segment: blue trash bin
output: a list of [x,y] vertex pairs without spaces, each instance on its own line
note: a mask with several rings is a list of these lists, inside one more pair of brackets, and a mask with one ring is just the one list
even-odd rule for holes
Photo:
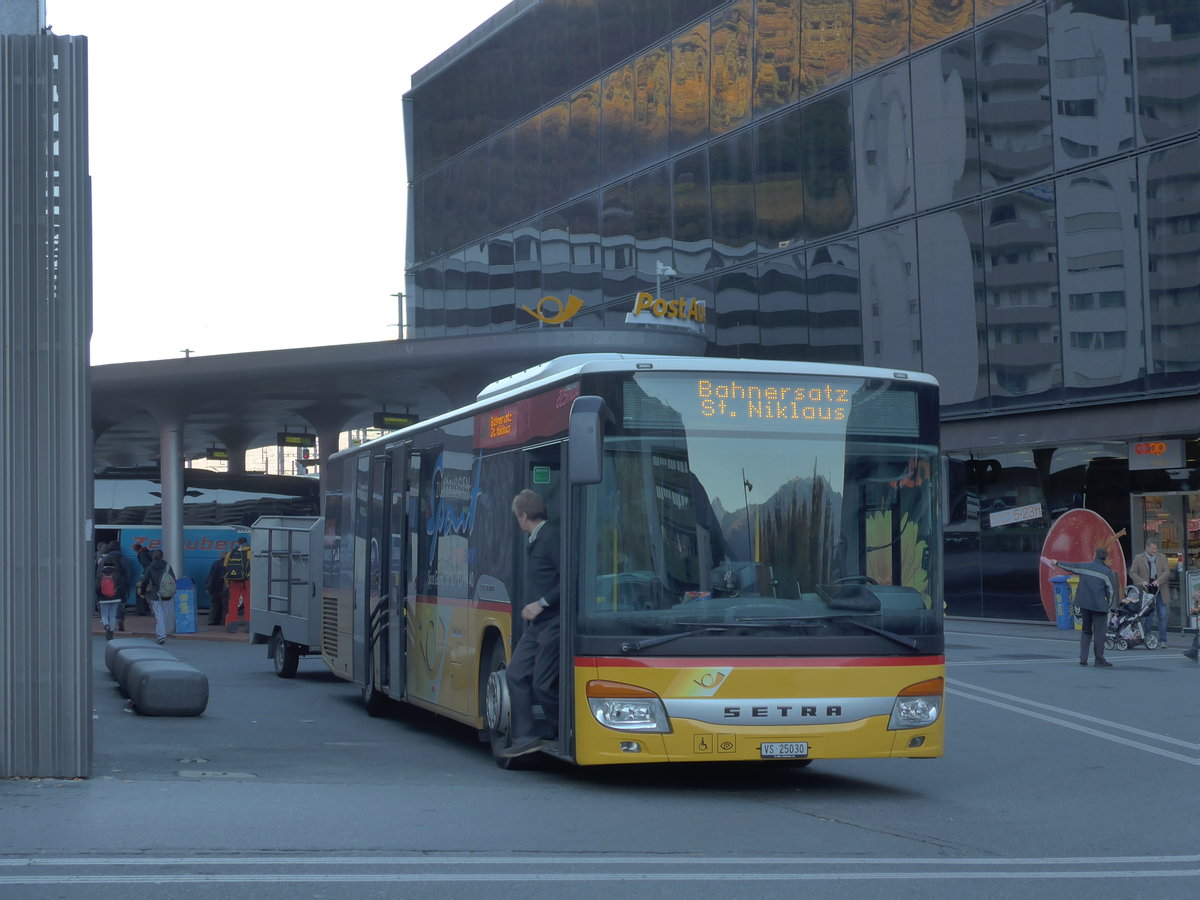
[[1073,594],[1070,576],[1058,575],[1050,578],[1054,593],[1054,601],[1056,624],[1059,629],[1072,629],[1074,625],[1074,617],[1072,613],[1072,600]]
[[174,597],[175,624],[174,633],[179,634],[192,634],[196,632],[196,591],[194,582],[187,576],[177,579],[176,590]]

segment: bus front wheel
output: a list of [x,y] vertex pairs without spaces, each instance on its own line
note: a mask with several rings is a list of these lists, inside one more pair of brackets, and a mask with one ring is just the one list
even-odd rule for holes
[[497,640],[492,643],[485,666],[481,674],[481,693],[483,701],[484,725],[488,742],[496,762],[501,768],[510,768],[515,760],[499,755],[507,745],[509,736],[510,716],[509,700],[505,673],[506,661],[502,641]]

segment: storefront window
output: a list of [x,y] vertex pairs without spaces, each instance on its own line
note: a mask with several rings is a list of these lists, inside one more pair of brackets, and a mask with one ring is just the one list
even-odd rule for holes
[[935,52],[915,57],[911,62],[916,199],[918,209],[929,209],[949,202],[978,194],[980,182],[979,165],[979,130],[974,42],[968,37],[954,42]]
[[681,277],[705,272],[712,253],[712,233],[710,217],[708,165],[708,153],[702,150],[676,160],[672,167],[672,198],[675,238],[675,268]]
[[1046,17],[1043,8],[1039,7],[977,31],[978,50],[979,123],[981,142],[980,151],[984,189],[999,187],[1048,173],[1052,170],[1053,158],[1049,62],[1046,32]]
[[753,65],[751,54],[751,0],[739,0],[718,13],[712,19],[711,42],[711,88],[710,127],[713,135],[724,134],[748,122],[751,116],[752,73]]
[[988,396],[988,357],[984,287],[982,231],[978,205],[969,205],[952,211],[926,216],[918,220],[918,243],[921,297],[923,362],[926,370],[937,377],[941,386],[942,412],[955,413],[986,408]]
[[855,9],[854,40],[854,69],[856,73],[864,72],[873,67],[897,58],[908,52],[910,23],[909,22],[909,0],[858,0]]
[[755,200],[753,134],[749,129],[710,145],[709,158],[712,211],[713,245],[720,257],[719,264],[725,265],[754,256],[756,246]]
[[629,173],[634,167],[634,66],[631,62],[606,75],[602,82],[602,129],[601,134],[602,156],[602,179],[608,181]]
[[970,0],[913,0],[911,15],[911,48],[913,52],[964,31],[972,26],[974,5]]
[[859,287],[859,255],[857,238],[832,243],[808,250],[806,256],[810,343],[804,358],[820,362],[862,364],[862,332]]
[[576,195],[592,190],[599,183],[600,109],[600,83],[596,82],[572,95],[570,106],[569,143],[570,156],[571,194]]
[[671,76],[672,82],[670,116],[670,146],[673,153],[691,147],[707,138],[709,119],[709,43],[710,25],[703,21],[679,37],[672,43]]
[[752,267],[725,273],[715,278],[716,310],[716,339],[719,355],[737,357],[748,356],[754,352],[760,340],[757,270]]
[[801,169],[800,109],[793,110],[760,123],[754,130],[756,147],[755,174],[755,201],[759,252],[768,254],[803,242],[804,203]]
[[761,343],[759,351],[764,359],[804,359],[809,342],[807,301],[805,278],[804,252],[791,252],[760,263],[758,280],[761,330]]
[[802,0],[800,7],[801,25],[801,96],[808,96],[850,78],[852,51],[853,9],[851,0]]
[[799,17],[800,0],[755,0],[755,21],[754,34],[755,58],[754,113],[760,115],[791,104],[799,98],[800,44]]
[[1139,138],[1142,145],[1193,132],[1200,128],[1200,56],[1195,49],[1200,36],[1200,6],[1193,0],[1131,0],[1131,14],[1135,76],[1137,88],[1136,107]]
[[1050,64],[1054,103],[1054,153],[1056,169],[1062,170],[1075,167],[1097,157],[1107,157],[1133,149],[1134,122],[1131,99],[1133,95],[1132,70],[1129,64],[1130,41],[1126,0],[1055,0],[1049,19]]
[[896,227],[881,229],[862,235],[860,239],[863,342],[863,364],[918,371],[922,370],[921,324],[915,224],[907,223]]
[[1196,199],[1200,194],[1200,171],[1195,163],[1200,157],[1200,141],[1194,140],[1169,149],[1152,153],[1139,159],[1140,182],[1144,197],[1145,286],[1149,308],[1150,389],[1190,387],[1200,383],[1200,264],[1200,214]]
[[913,159],[912,114],[908,65],[899,65],[860,81],[854,86],[855,157],[859,228],[911,215],[915,207]]
[[649,52],[638,59],[635,65],[636,87],[634,107],[635,154],[637,167],[662,159],[667,155],[669,140],[670,68],[670,48],[664,45]]
[[1060,178],[1056,182],[1060,304],[1064,381],[1068,397],[1113,396],[1145,390],[1146,350],[1143,324],[1147,312],[1142,301],[1137,180],[1133,159]]
[[627,297],[631,299],[636,290],[637,271],[634,232],[634,195],[632,182],[625,182],[606,189],[603,193],[601,207],[601,232],[602,236],[604,298],[605,304]]
[[843,90],[825,99],[802,108],[801,153],[805,199],[804,205],[807,239],[813,239],[837,234],[853,229],[856,215],[853,146],[849,91]]
[[1062,358],[1058,304],[1057,247],[1053,185],[1041,185],[1002,195],[984,203],[984,250],[991,402],[995,407],[1062,401]]

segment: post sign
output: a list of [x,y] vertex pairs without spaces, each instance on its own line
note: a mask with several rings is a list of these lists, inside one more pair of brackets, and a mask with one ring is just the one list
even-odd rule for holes
[[1184,440],[1180,439],[1169,439],[1154,438],[1142,441],[1129,442],[1128,447],[1129,468],[1131,471],[1184,468],[1185,464]]
[[205,458],[209,460],[218,461],[225,461],[229,460],[229,452],[226,448],[216,447],[210,447],[206,452]]
[[654,297],[650,292],[639,292],[635,299],[633,310],[627,314],[625,320],[627,324],[642,324],[671,325],[698,330],[703,329],[707,319],[706,304],[697,298],[680,298],[673,300]]

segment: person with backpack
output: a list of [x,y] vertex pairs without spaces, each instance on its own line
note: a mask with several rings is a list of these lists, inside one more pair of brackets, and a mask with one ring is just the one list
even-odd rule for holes
[[224,578],[225,566],[225,556],[217,556],[210,567],[205,586],[209,597],[209,614],[208,625],[213,626],[219,626],[224,624],[226,602],[228,589]]
[[114,630],[117,626],[119,606],[123,603],[128,586],[124,573],[119,549],[107,551],[98,564],[96,572],[95,592],[106,640],[112,640]]
[[225,623],[228,630],[235,630],[240,608],[245,622],[250,623],[250,601],[249,588],[251,553],[247,539],[244,535],[238,537],[236,544],[225,556],[224,578],[228,586],[227,607]]
[[144,572],[139,583],[139,587],[150,602],[150,606],[155,618],[156,642],[161,645],[165,642],[166,634],[167,604],[172,601],[176,586],[175,574],[164,558],[161,550],[154,550],[151,554],[151,562]]
[[[140,543],[135,543],[132,548],[135,556],[144,573],[152,561],[151,552],[146,546]],[[140,589],[136,593],[136,603],[135,614],[140,616],[145,615],[151,615],[152,611],[148,600]]]

